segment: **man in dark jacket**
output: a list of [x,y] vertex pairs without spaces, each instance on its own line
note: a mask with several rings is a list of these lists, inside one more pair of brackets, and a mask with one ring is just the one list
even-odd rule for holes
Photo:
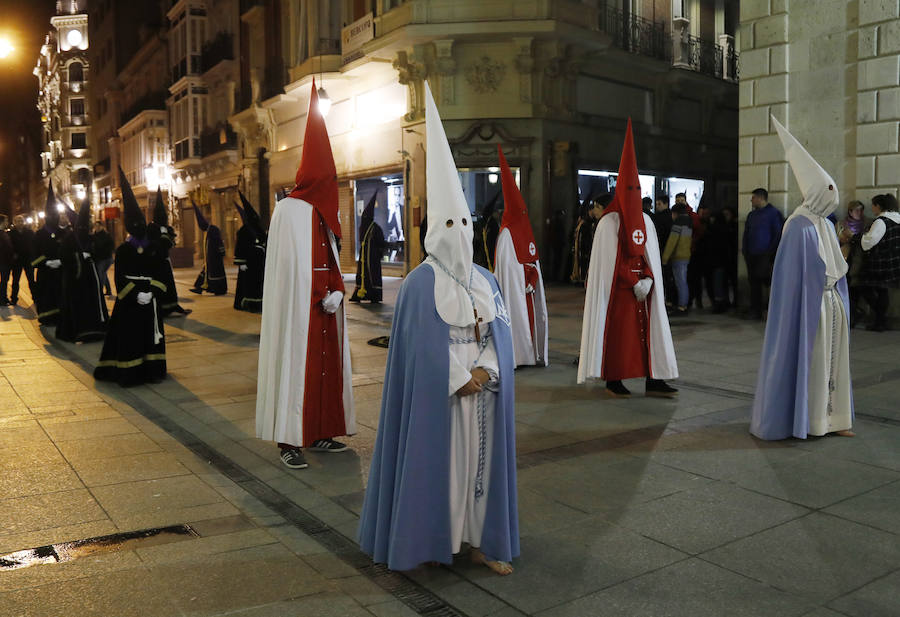
[[14,218],[14,227],[8,232],[13,248],[14,255],[12,266],[12,284],[10,296],[10,304],[16,304],[18,300],[19,285],[22,272],[24,271],[29,289],[33,296],[34,280],[34,272],[31,263],[34,246],[34,232],[26,222],[25,217],[17,214]]
[[[665,247],[673,225],[673,220],[672,213],[669,207],[669,196],[664,193],[658,193],[655,202],[655,209],[652,219],[657,234],[659,246]],[[677,298],[677,290],[674,275],[671,266],[667,265],[662,267],[663,279],[663,285],[665,301],[668,308],[674,308],[675,299]]]
[[770,286],[775,256],[780,242],[784,218],[781,212],[768,202],[768,191],[763,188],[758,188],[752,192],[751,201],[753,209],[748,215],[743,236],[742,251],[746,262],[750,287],[750,311],[748,315],[749,319],[762,319],[764,305],[763,288]]
[[11,239],[7,233],[8,219],[7,215],[0,215],[0,306],[5,306],[10,304],[7,294],[7,290],[11,271],[14,263],[14,258],[15,254]]

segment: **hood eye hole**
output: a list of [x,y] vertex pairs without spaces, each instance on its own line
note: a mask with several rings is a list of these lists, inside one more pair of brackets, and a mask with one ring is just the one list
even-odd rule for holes
[[829,185],[829,188],[828,186],[829,191],[833,191],[834,189],[833,185]]
[[447,228],[451,228],[452,227],[454,223],[452,219],[448,219],[445,224]]
[[467,219],[463,218],[462,221],[462,223],[465,227],[467,224]]

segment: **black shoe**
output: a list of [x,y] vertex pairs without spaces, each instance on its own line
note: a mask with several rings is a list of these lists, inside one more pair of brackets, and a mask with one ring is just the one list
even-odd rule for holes
[[202,290],[198,288],[190,288],[189,291],[196,294],[202,294]]
[[280,457],[284,465],[292,469],[300,469],[307,468],[308,465],[302,452],[300,449],[282,449]]
[[649,397],[672,398],[676,396],[679,391],[665,383],[665,381],[648,378],[646,381],[645,391],[645,395]]
[[631,392],[623,385],[622,381],[607,381],[605,391],[608,395],[614,398],[630,398]]
[[174,309],[174,312],[176,312],[183,316],[186,316],[192,313],[192,309],[185,309],[179,305]]
[[321,439],[314,442],[308,449],[311,451],[335,453],[345,451],[349,448],[345,444],[331,439]]

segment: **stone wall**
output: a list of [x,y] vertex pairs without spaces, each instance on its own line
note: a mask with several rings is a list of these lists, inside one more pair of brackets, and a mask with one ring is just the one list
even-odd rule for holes
[[897,149],[900,132],[900,1],[890,0],[742,0],[739,36],[741,54],[739,172],[739,185],[742,220],[750,209],[749,198],[754,187],[767,187],[771,202],[788,213],[803,201],[769,117],[772,113],[790,129],[837,181],[844,204],[851,199],[867,200],[876,193],[897,193],[900,180],[900,156]]

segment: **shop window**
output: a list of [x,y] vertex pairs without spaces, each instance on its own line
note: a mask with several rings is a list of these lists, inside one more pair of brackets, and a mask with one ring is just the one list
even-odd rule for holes
[[362,213],[373,194],[377,194],[373,220],[380,228],[384,238],[389,245],[382,262],[389,264],[404,265],[406,258],[406,250],[404,220],[405,194],[402,174],[398,173],[378,177],[359,179],[355,181],[354,207],[355,259],[359,257],[359,240],[361,231],[360,226]]

